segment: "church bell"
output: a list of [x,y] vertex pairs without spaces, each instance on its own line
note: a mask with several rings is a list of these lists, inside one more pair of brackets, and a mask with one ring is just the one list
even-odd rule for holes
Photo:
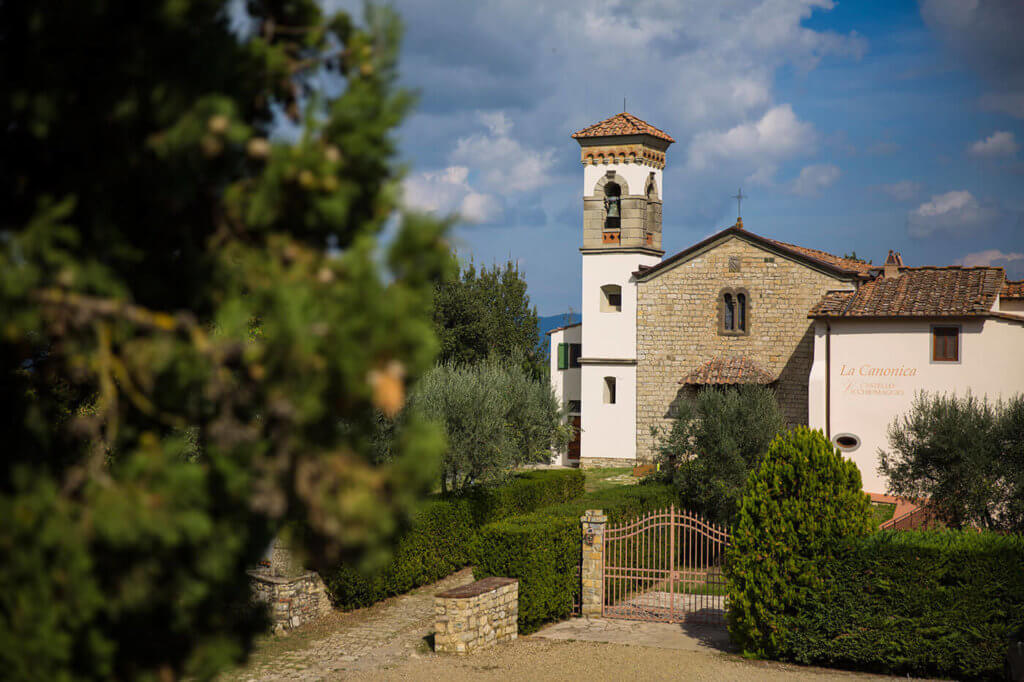
[[619,197],[615,196],[605,198],[605,206],[608,218],[620,218],[619,201]]

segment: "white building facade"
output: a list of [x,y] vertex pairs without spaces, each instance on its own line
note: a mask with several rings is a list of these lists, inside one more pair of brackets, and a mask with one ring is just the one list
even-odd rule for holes
[[893,420],[907,413],[919,393],[971,395],[994,402],[1024,392],[1024,311],[1013,292],[1014,282],[1007,283],[1000,268],[910,268],[890,267],[854,292],[833,292],[814,309],[814,361],[810,377],[809,426],[822,430],[860,469],[865,490],[884,493],[887,482],[878,470],[879,450],[889,450],[888,429]]

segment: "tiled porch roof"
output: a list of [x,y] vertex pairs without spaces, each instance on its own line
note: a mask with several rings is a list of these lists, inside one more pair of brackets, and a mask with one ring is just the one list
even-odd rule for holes
[[705,363],[692,371],[678,383],[683,384],[700,385],[717,384],[768,384],[774,381],[775,377],[758,363],[745,356],[734,356],[732,357],[719,357]]

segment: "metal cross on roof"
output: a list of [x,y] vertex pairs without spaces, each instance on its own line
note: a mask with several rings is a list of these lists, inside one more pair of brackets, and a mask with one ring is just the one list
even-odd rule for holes
[[733,195],[731,198],[737,199],[737,207],[738,217],[742,217],[741,208],[741,202],[743,198],[747,198],[747,196],[742,194],[742,190],[741,187],[738,191],[737,195]]

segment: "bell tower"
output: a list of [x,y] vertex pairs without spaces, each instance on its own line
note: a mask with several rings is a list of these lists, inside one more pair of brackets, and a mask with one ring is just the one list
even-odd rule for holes
[[668,147],[675,141],[671,136],[625,111],[571,135],[579,144],[583,167],[582,320],[582,354],[578,361],[580,369],[581,441],[580,448],[581,466],[634,463],[636,452],[636,371],[637,285],[634,271],[657,264],[662,258],[662,176]]
[[639,249],[652,255],[662,256],[662,172],[665,166],[667,149],[674,141],[671,136],[630,114],[623,112],[571,135],[581,146],[581,161],[584,166],[584,220],[583,253],[595,248],[604,251],[622,248]]

